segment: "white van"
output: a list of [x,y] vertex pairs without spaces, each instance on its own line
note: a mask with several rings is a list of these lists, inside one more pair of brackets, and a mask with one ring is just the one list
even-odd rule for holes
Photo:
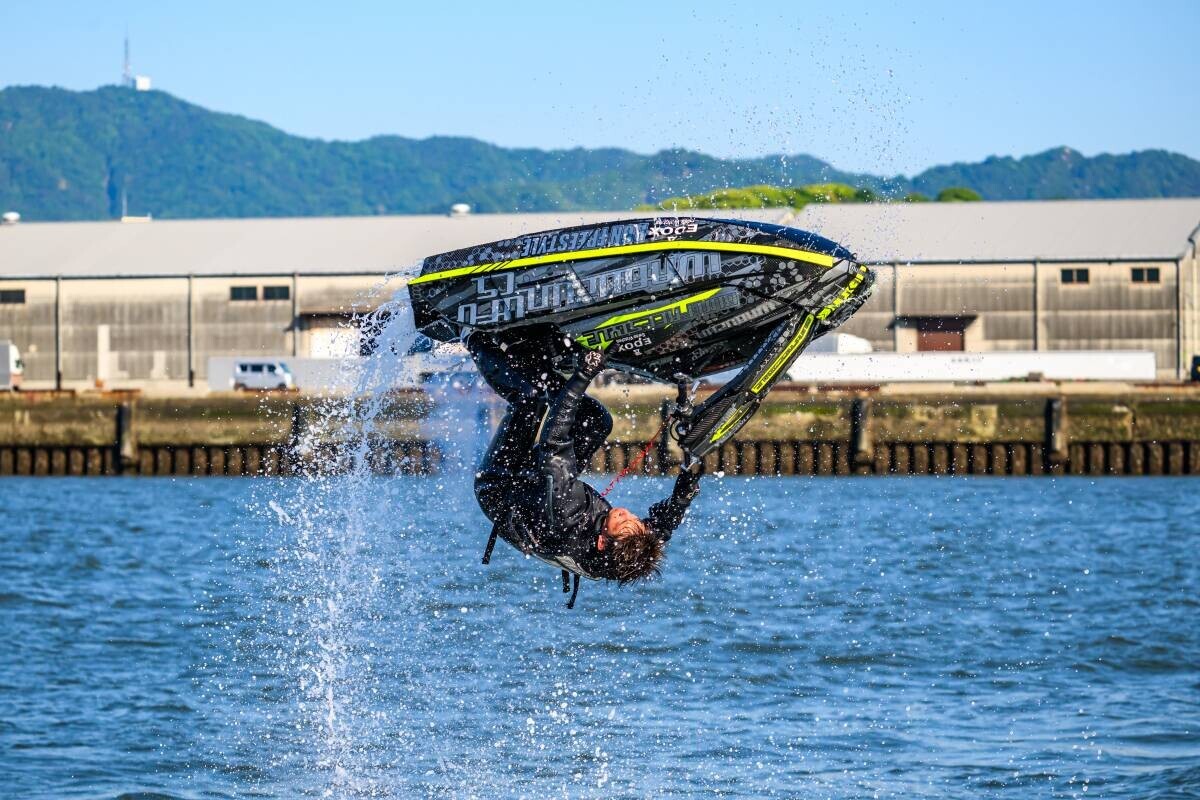
[[9,340],[0,341],[0,391],[15,391],[19,389],[22,381],[24,366],[18,348]]
[[236,390],[278,390],[293,389],[294,380],[291,372],[286,363],[276,360],[262,359],[235,360],[231,382],[231,389]]
[[473,382],[475,374],[473,361],[463,344],[436,342],[423,334],[419,334],[406,353],[405,367],[419,386],[430,382],[450,384],[459,381]]

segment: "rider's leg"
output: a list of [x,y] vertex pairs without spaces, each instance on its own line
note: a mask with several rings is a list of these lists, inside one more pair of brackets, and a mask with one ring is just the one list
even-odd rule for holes
[[[561,389],[562,377],[553,369],[552,352],[557,343],[549,334],[520,341],[503,347],[494,337],[482,332],[475,332],[468,339],[466,344],[481,374],[490,387],[513,406],[535,402],[542,404],[547,396]],[[576,459],[581,468],[588,463],[610,434],[613,424],[611,416],[602,403],[586,395],[581,402],[573,429]],[[543,404],[537,413],[538,421],[544,410]],[[536,433],[536,420],[531,426]]]
[[613,422],[611,415],[602,403],[591,397],[584,395],[577,412],[575,425],[572,429],[576,462],[581,471],[586,469],[592,458],[607,439],[612,430]]
[[[494,521],[504,521],[513,505],[513,494],[528,485],[536,468],[535,441],[548,404],[543,401],[517,401],[509,405],[477,473],[474,486],[477,500],[487,516]],[[586,396],[582,399],[573,430],[576,461],[582,471],[611,433],[612,419],[606,408],[593,398]]]
[[528,482],[535,467],[533,451],[540,423],[548,405],[543,400],[519,400],[510,404],[484,456],[474,482],[476,497],[485,514],[495,522],[504,521],[513,504],[513,493],[522,484]]
[[509,353],[487,334],[477,332],[470,336],[466,343],[480,373],[488,384],[509,404],[476,474],[475,492],[481,506],[490,519],[496,515],[505,516],[502,506],[507,502],[506,498],[523,467],[531,463],[531,452],[536,440],[537,429],[546,406],[542,391],[529,380],[530,371],[520,368]]
[[731,380],[696,408],[691,417],[688,429],[679,442],[693,457],[700,458],[732,437],[752,416],[772,386],[785,375],[794,361],[812,341],[842,323],[866,300],[873,282],[873,273],[865,266],[852,264],[823,276],[812,310],[801,310],[779,323],[743,369]]

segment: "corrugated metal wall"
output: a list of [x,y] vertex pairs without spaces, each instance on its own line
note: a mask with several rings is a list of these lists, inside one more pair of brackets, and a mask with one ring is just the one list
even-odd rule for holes
[[101,378],[110,385],[130,381],[187,380],[186,350],[187,298],[185,277],[131,280],[75,280],[62,282],[62,356],[64,381],[81,381],[91,383]]
[[[197,381],[207,379],[207,361],[209,356],[231,356],[257,353],[279,355],[291,355],[292,302],[290,298],[292,279],[287,276],[280,277],[196,278],[194,286],[194,327],[195,365]],[[289,299],[263,300],[263,290],[266,286],[287,288]],[[231,300],[231,291],[234,287],[254,289],[257,300]]]
[[55,358],[55,280],[0,281],[0,290],[25,290],[25,304],[0,303],[0,339],[9,339],[17,345],[26,367],[24,381],[54,382],[56,369]]
[[[64,386],[87,387],[101,380],[110,387],[159,382],[187,383],[188,377],[188,281],[187,277],[151,278],[74,279],[61,281],[62,363]],[[228,278],[194,278],[192,288],[192,357],[197,385],[205,382],[208,357],[253,354],[292,355],[293,295],[298,294],[300,311],[350,309],[357,298],[359,309],[371,308],[391,296],[385,293],[365,302],[361,297],[380,283],[380,276],[300,277],[294,288],[292,276],[263,276]],[[0,338],[11,339],[18,346],[26,366],[25,379],[30,388],[52,388],[55,382],[55,281],[51,279],[0,281],[0,288],[25,290],[25,303],[0,304]],[[231,291],[233,287],[253,287],[257,300],[232,300]],[[265,300],[263,289],[268,286],[287,288],[287,298]]]
[[1182,312],[1181,349],[1180,370],[1183,375],[1190,374],[1192,356],[1200,355],[1200,262],[1194,245],[1190,245],[1187,256],[1180,261],[1181,284],[1180,303]]
[[[1174,262],[1146,262],[1137,264],[1126,263],[1044,264],[1039,268],[1039,317],[1046,341],[1043,349],[1061,350],[1080,349],[1121,349],[1150,350],[1155,353],[1160,377],[1174,377],[1176,366],[1176,279]],[[1132,271],[1135,267],[1159,269],[1159,283],[1133,283]],[[1087,283],[1064,283],[1061,276],[1064,269],[1087,269],[1089,279]]]
[[1034,350],[1033,297],[1033,264],[973,264],[969,265],[901,265],[898,269],[899,282],[897,314],[903,317],[927,317],[950,316],[974,317],[976,321],[968,333],[968,348],[974,350]]
[[895,349],[895,335],[891,328],[895,315],[893,306],[895,269],[892,265],[878,265],[873,267],[876,277],[876,282],[872,295],[864,305],[839,331],[861,337],[870,341],[875,350],[889,352]]

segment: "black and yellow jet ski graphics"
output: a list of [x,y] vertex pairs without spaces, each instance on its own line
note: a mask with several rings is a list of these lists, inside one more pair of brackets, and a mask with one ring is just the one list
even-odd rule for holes
[[[875,276],[844,247],[812,233],[767,223],[683,217],[658,217],[568,228],[537,233],[425,258],[420,274],[408,284],[417,328],[432,338],[449,342],[478,329],[502,338],[546,337],[547,329],[580,348],[604,349],[612,368],[667,382],[697,378],[740,367],[742,372],[693,412],[680,442],[696,458],[735,434],[807,345],[848,318],[865,301]],[[564,370],[569,370],[573,354],[567,346],[560,353]]]

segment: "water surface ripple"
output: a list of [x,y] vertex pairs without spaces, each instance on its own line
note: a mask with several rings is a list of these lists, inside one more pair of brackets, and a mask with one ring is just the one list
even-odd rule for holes
[[[371,483],[373,511],[353,552],[325,561],[321,541],[295,542],[294,509],[264,501],[293,495],[294,482],[208,479],[5,479],[0,561],[0,782],[6,796],[30,798],[379,796],[426,797],[1184,798],[1200,796],[1200,497],[1188,479],[723,479],[710,481],[674,543],[664,579],[640,588],[584,584],[576,611],[565,610],[556,573],[500,545],[490,568],[478,564],[487,530],[463,481],[398,477]],[[326,695],[313,696],[306,652],[333,651],[342,671]],[[668,485],[649,478],[627,480],[618,491],[634,509],[642,508]],[[368,585],[370,593],[345,598],[336,587]]]

